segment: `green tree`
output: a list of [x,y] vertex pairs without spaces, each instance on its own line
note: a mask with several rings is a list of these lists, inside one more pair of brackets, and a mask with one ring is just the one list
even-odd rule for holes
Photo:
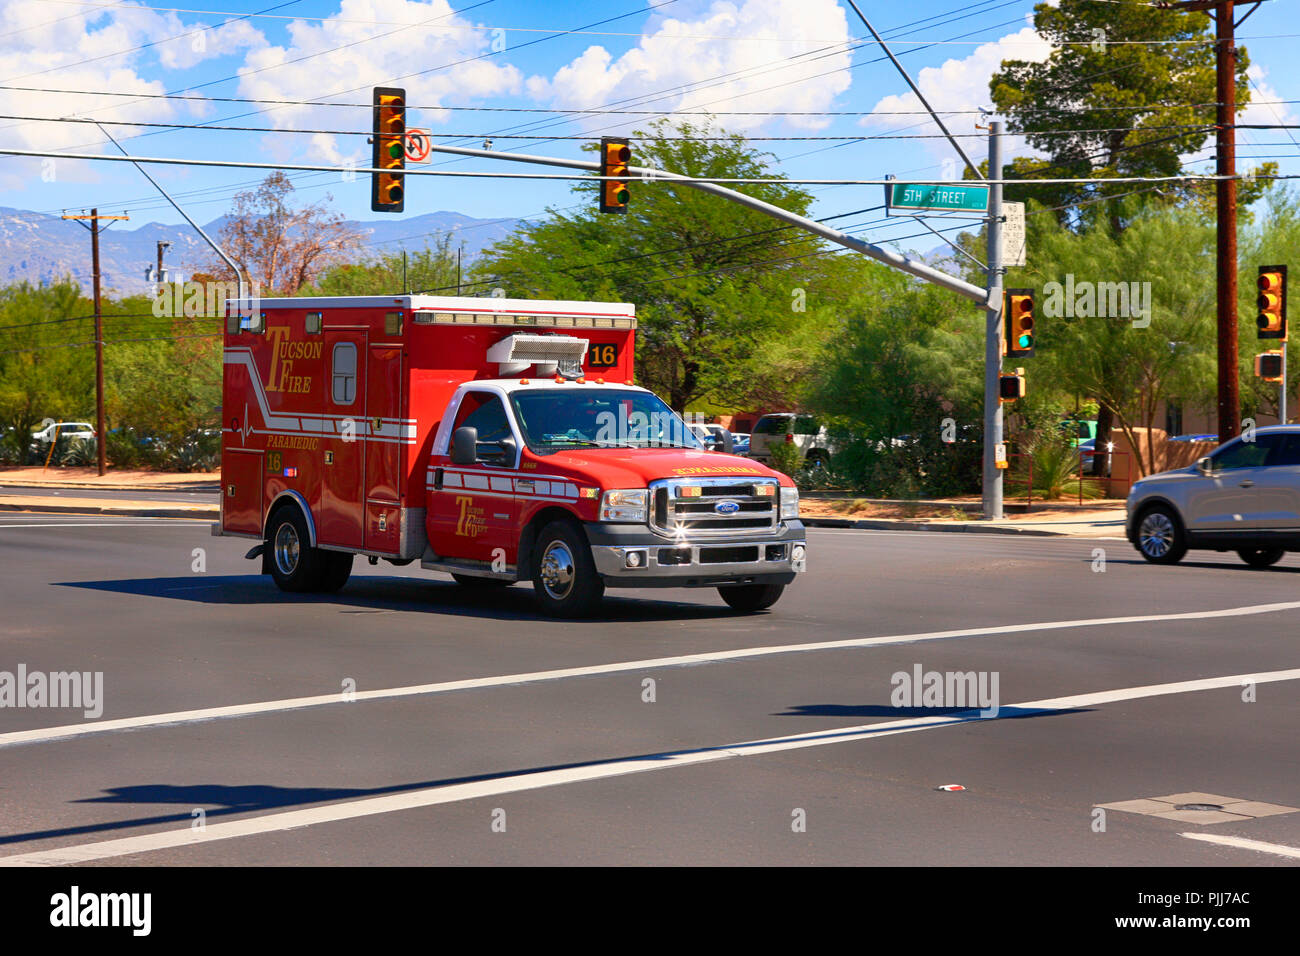
[[[830,301],[819,297],[824,274],[821,244],[804,232],[783,228],[764,215],[683,185],[631,182],[632,199],[626,216],[598,213],[595,182],[578,183],[573,190],[588,203],[571,215],[554,210],[491,248],[474,264],[478,290],[500,289],[511,297],[635,302],[639,319],[637,377],[680,411],[706,401],[735,407],[785,400],[804,373],[809,356],[802,332],[830,318]],[[710,125],[671,126],[663,120],[633,138],[634,163],[697,176],[779,179],[770,156],[751,149],[741,135],[720,133]],[[806,213],[812,197],[802,189],[778,182],[741,186],[744,192],[797,213]]]
[[[1007,60],[989,82],[996,109],[1008,118],[1008,132],[1021,134],[1047,159],[1017,158],[1006,172],[1012,178],[1102,178],[1178,175],[1183,172],[1180,158],[1200,149],[1212,133],[1216,117],[1215,56],[1209,15],[1162,10],[1140,0],[1102,4],[1089,0],[1063,0],[1035,5],[1034,28],[1054,46],[1046,62]],[[1124,230],[1123,207],[1090,201],[1135,191],[1135,185],[1085,183],[1008,186],[1007,199],[1034,199],[1055,211],[1062,222],[1090,222],[1103,217],[1115,234]],[[1239,112],[1249,101],[1248,54],[1238,47],[1237,98]],[[1162,183],[1158,196],[1164,202],[1197,194],[1196,187]],[[1258,197],[1261,183],[1243,191],[1243,206]]]
[[1027,268],[1010,271],[1007,285],[1036,287],[1036,344],[1039,354],[1025,363],[1030,383],[1051,382],[1076,395],[1092,397],[1112,412],[1138,456],[1137,467],[1146,474],[1155,458],[1149,430],[1146,445],[1138,443],[1135,428],[1152,428],[1161,401],[1192,399],[1213,393],[1215,335],[1213,269],[1214,231],[1194,207],[1136,207],[1130,199],[1122,213],[1130,225],[1118,236],[1103,222],[1079,233],[1053,223],[1039,231]]
[[446,295],[454,294],[458,277],[458,250],[452,246],[453,238],[449,233],[434,236],[434,242],[418,252],[410,253],[404,258],[400,250],[355,262],[338,264],[326,270],[312,284],[299,288],[298,295],[340,296],[401,294],[406,291],[433,291]]
[[90,311],[77,285],[69,278],[50,286],[34,286],[26,281],[0,289],[0,387],[0,456],[22,464],[34,428],[46,418],[87,420],[93,413],[93,350],[88,347],[93,337]]

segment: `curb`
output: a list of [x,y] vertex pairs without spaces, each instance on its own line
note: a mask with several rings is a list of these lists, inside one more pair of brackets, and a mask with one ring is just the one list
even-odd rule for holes
[[1068,533],[1038,529],[981,525],[977,522],[946,524],[878,519],[862,519],[861,520],[805,517],[800,519],[806,527],[875,530],[893,530],[1023,535],[1036,536],[1071,537]]
[[204,520],[220,519],[220,508],[203,509],[187,508],[126,508],[107,506],[67,506],[20,503],[0,503],[0,512],[87,515],[159,518],[188,518]]

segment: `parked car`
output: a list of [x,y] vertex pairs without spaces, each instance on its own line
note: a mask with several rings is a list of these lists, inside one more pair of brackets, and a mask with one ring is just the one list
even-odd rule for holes
[[755,424],[750,439],[750,449],[748,457],[766,463],[772,459],[771,446],[783,442],[796,444],[808,465],[826,465],[835,449],[829,439],[826,428],[818,423],[813,416],[793,413],[772,413],[761,417]]
[[39,443],[46,444],[54,440],[56,435],[61,439],[79,439],[94,440],[96,436],[93,425],[83,422],[59,422],[50,424],[32,434],[32,440]]
[[729,434],[727,429],[717,424],[689,423],[687,427],[695,437],[699,439],[706,449],[712,451],[725,451],[725,435]]
[[1127,500],[1127,537],[1148,562],[1174,564],[1190,549],[1234,551],[1250,566],[1260,568],[1275,564],[1287,550],[1300,550],[1300,426],[1275,426],[1257,429],[1250,439],[1236,437],[1189,467],[1149,476],[1134,483]]
[[750,441],[751,437],[749,433],[738,433],[732,432],[733,444],[733,454],[748,456],[751,442]]

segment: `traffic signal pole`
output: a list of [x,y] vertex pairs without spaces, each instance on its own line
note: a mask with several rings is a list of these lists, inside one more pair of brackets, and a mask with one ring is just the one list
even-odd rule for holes
[[1004,516],[1003,489],[1003,469],[998,467],[998,451],[1003,442],[1003,414],[1000,392],[1003,329],[1003,298],[1002,185],[1000,181],[1002,168],[1001,121],[993,120],[990,125],[989,146],[989,213],[987,235],[987,265],[984,414],[982,507],[984,519],[998,520]]

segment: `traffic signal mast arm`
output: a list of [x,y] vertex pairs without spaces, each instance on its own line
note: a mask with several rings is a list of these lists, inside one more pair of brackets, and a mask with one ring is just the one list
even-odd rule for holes
[[[912,275],[954,292],[982,306],[990,306],[987,290],[931,267],[922,262],[869,243],[812,219],[788,211],[753,197],[713,183],[694,181],[688,177],[668,171],[638,166],[627,166],[627,175],[648,182],[654,180],[678,182],[696,190],[716,195],[802,229]],[[434,145],[432,151],[482,158],[586,170],[600,174],[602,163],[472,148]]]

